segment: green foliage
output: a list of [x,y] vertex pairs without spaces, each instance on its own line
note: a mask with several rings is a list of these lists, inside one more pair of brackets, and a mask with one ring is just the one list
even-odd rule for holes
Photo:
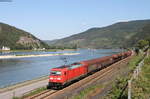
[[132,83],[132,99],[148,99],[150,96],[149,92],[150,94],[150,83],[149,85],[150,79],[150,71],[149,73],[150,69],[150,64],[149,66],[150,62],[150,57],[149,57],[147,58],[146,58],[144,62],[145,64],[142,68],[142,70],[140,74],[137,79],[135,79]]
[[131,47],[137,43],[137,41],[142,40],[140,39],[145,39],[145,37],[150,37],[149,26],[146,25],[150,24],[150,20],[140,20],[138,21],[122,22],[111,25],[106,27],[98,28],[93,28],[81,33],[74,35],[71,36],[63,39],[57,40],[56,40],[49,42],[51,45],[60,46],[69,46],[78,45],[79,48],[121,48],[119,47],[124,48]]
[[102,85],[98,84],[96,85],[91,86],[87,88],[86,88],[80,92],[80,93],[70,98],[71,99],[87,99],[89,94],[94,94],[95,91],[98,90],[103,87]]
[[45,87],[41,87],[43,88],[38,88],[35,90],[34,90],[28,94],[23,96],[23,98],[26,97],[34,95],[39,93],[45,90],[47,90],[47,88]]
[[[131,45],[138,44],[136,43],[140,40],[146,40],[150,42],[150,23],[148,23],[145,25],[144,26],[139,32],[140,33],[138,33],[132,37],[129,41]],[[150,43],[149,44],[150,46]]]
[[[127,82],[130,77],[129,75],[124,77],[118,78],[117,77],[115,84],[114,82],[111,92],[103,99],[119,99],[117,98],[123,99],[127,99],[127,90],[126,90],[123,92],[122,93],[123,90],[126,86]],[[143,56],[140,52],[140,54],[136,56],[133,56],[133,57],[130,61],[128,65],[128,68],[129,66],[130,71],[133,71],[137,65],[141,60],[142,58],[143,60]],[[120,98],[121,93],[122,95]]]
[[13,97],[13,99],[23,99],[30,96],[37,94],[43,91],[47,90],[47,88],[46,87],[42,87],[40,88],[36,88],[38,89],[34,90],[31,92],[21,97]]
[[21,99],[23,98],[18,97],[14,97],[11,99]]
[[141,53],[138,54],[140,55],[133,56],[133,57],[128,64],[129,69],[132,71],[135,69],[138,64],[143,58],[143,54]]
[[[29,33],[24,31],[12,26],[2,23],[0,23],[0,48],[2,48],[2,46],[6,46],[9,47],[14,50],[16,49],[21,50],[26,50],[36,48],[48,48],[49,46],[42,41],[38,39],[34,36]],[[39,44],[36,43],[38,42],[34,42],[26,44],[22,44],[18,43],[18,42],[20,38],[21,37],[25,37],[32,38],[34,40],[39,40]]]
[[114,82],[111,92],[103,99],[119,99],[119,98],[123,99],[127,99],[127,93],[122,91],[124,90],[122,89],[126,88],[128,78],[126,77],[122,78],[117,78],[115,84]]
[[149,45],[149,41],[145,40],[140,40],[137,45],[140,49],[142,49],[147,46]]
[[145,59],[144,62],[145,64],[150,65],[150,57],[149,57]]
[[26,97],[34,95],[39,93],[45,90],[47,90],[47,88],[45,87],[41,87],[43,88],[38,88],[35,90],[34,90],[31,92],[21,97],[17,97],[15,96],[11,99],[24,99]]

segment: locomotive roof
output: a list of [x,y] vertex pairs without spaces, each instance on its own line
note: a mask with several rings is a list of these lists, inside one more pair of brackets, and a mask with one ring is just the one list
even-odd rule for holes
[[64,66],[55,67],[58,68],[66,68],[71,66],[69,65],[62,65]]
[[69,65],[65,65],[54,68],[56,69],[57,68],[58,69],[67,68],[71,67],[75,65],[82,64],[79,62],[74,63]]

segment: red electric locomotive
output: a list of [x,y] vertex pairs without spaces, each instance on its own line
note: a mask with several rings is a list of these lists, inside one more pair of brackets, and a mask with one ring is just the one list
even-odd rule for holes
[[51,87],[56,88],[61,88],[69,83],[74,80],[79,78],[80,77],[85,75],[87,70],[86,70],[87,68],[86,67],[87,65],[83,63],[79,63],[81,62],[77,63],[74,63],[70,65],[67,65],[51,69],[50,75],[49,77],[49,81],[48,88],[53,88]]
[[112,56],[107,56],[100,58],[84,61],[79,62],[71,64],[72,65],[66,65],[54,68],[52,68],[50,74],[49,79],[49,83],[47,87],[48,88],[61,88],[70,83],[73,81],[86,76],[87,75],[104,68],[109,66],[110,65],[114,63],[131,55],[133,53],[130,51],[122,53],[111,55]]

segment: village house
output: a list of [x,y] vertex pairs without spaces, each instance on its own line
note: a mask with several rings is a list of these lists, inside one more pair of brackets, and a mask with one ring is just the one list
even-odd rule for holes
[[3,46],[1,50],[7,51],[11,49],[10,48],[5,46]]

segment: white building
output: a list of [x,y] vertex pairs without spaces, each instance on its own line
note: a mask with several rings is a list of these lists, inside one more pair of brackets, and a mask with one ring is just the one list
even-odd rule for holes
[[3,46],[2,49],[3,50],[8,51],[6,50],[10,50],[10,48],[5,46]]

